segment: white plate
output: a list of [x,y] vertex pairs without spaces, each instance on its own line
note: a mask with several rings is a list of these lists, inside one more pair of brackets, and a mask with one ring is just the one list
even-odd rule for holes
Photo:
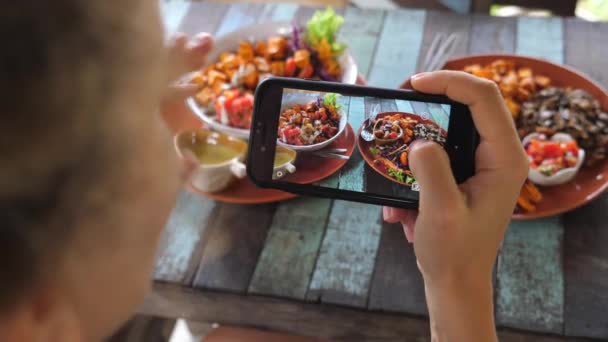
[[[347,124],[347,113],[341,110],[340,112],[341,116],[337,134],[331,138],[321,143],[310,145],[304,145],[302,146],[286,144],[277,139],[277,144],[294,150],[298,152],[310,152],[322,149],[328,146],[342,134]],[[297,104],[307,104],[313,101],[316,101],[319,95],[311,93],[291,93],[293,94],[284,95],[281,107],[281,112],[286,109],[290,108]]]
[[[208,56],[209,61],[217,61],[220,54],[226,51],[236,51],[240,42],[244,40],[251,40],[255,41],[264,40],[274,35],[280,35],[287,36],[292,34],[292,24],[289,22],[267,22],[244,27],[221,37],[216,39],[213,49]],[[206,109],[200,106],[194,98],[190,98],[185,102],[195,115],[196,115],[213,129],[239,138],[245,139],[249,139],[249,130],[231,127],[215,120],[214,116],[207,115]],[[358,76],[358,70],[353,58],[347,50],[340,57],[339,62],[343,70],[342,83],[351,84],[355,84]]]

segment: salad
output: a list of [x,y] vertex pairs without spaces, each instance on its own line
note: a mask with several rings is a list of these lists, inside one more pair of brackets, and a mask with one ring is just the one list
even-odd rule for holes
[[341,107],[337,102],[338,95],[334,93],[330,93],[307,104],[297,104],[290,108],[286,109],[281,112],[279,120],[278,133],[279,140],[284,143],[297,146],[310,145],[321,143],[335,136],[339,131],[341,116],[340,111]]
[[218,60],[192,75],[190,83],[198,85],[200,89],[195,96],[196,101],[210,114],[215,114],[215,118],[222,123],[233,127],[245,129],[250,128],[252,109],[249,103],[252,95],[260,81],[271,76],[307,78],[337,81],[341,78],[343,72],[338,60],[345,50],[346,45],[337,41],[337,33],[344,21],[343,17],[337,15],[333,9],[329,8],[324,11],[317,11],[303,28],[294,24],[291,35],[287,36],[272,36],[265,40],[253,41],[240,41],[237,51],[227,51],[221,54]]
[[530,161],[530,167],[537,170],[542,174],[546,176],[551,176],[560,171],[566,168],[576,167],[578,161],[579,149],[576,140],[566,142],[550,141],[544,136],[543,138],[530,140],[525,149]]

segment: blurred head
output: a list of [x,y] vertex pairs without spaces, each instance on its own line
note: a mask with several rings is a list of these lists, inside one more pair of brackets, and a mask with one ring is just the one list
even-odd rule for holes
[[174,199],[178,178],[168,133],[154,114],[166,79],[161,25],[156,0],[90,1],[69,0],[43,1],[4,1],[0,6],[0,36],[4,46],[0,55],[2,106],[0,122],[0,331],[3,341],[53,341],[94,340],[103,337],[129,316],[142,299],[148,285],[158,238]]

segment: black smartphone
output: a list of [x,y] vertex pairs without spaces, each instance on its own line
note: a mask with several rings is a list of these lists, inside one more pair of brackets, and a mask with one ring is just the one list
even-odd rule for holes
[[302,195],[310,195],[405,208],[418,208],[420,188],[409,167],[408,148],[415,139],[430,139],[443,146],[449,155],[456,182],[462,182],[474,174],[474,157],[479,138],[468,107],[445,97],[410,91],[287,78],[269,78],[259,84],[256,91],[247,165],[248,176],[260,187],[274,188]]

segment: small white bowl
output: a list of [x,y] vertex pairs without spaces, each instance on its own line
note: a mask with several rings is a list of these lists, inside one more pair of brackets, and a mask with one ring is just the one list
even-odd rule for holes
[[246,177],[246,167],[243,163],[247,149],[247,144],[243,141],[230,136],[208,130],[209,129],[201,129],[185,131],[177,134],[174,138],[174,146],[179,157],[184,158],[183,151],[192,149],[194,144],[220,144],[232,146],[238,154],[236,156],[223,162],[215,164],[201,164],[193,171],[190,179],[192,186],[204,192],[212,193],[221,191],[228,187],[236,178],[241,179]]
[[[345,129],[348,122],[347,117],[347,113],[341,110],[340,112],[341,116],[338,131],[333,137],[323,142],[310,145],[293,145],[285,143],[279,140],[277,136],[277,145],[289,148],[299,152],[313,152],[324,148],[328,146],[342,134]],[[316,100],[319,96],[319,94],[313,92],[307,93],[301,92],[303,93],[292,93],[283,95],[281,106],[281,112],[298,104],[307,104]]]
[[[217,61],[222,52],[237,50],[240,42],[246,40],[255,40],[253,41],[265,40],[272,36],[280,35],[283,36],[288,36],[292,34],[292,22],[267,22],[244,27],[220,37],[215,40],[213,49],[207,57],[207,61]],[[191,96],[186,102],[188,106],[199,118],[213,129],[242,139],[248,139],[250,133],[249,129],[235,128],[221,123],[215,119],[215,116],[208,114],[206,110],[199,105]],[[338,61],[343,71],[342,77],[339,82],[349,84],[356,84],[358,73],[358,68],[352,55],[346,49],[340,57]]]
[[[550,176],[546,176],[537,170],[530,168],[528,178],[534,183],[541,186],[552,186],[564,184],[572,180],[576,175],[580,169],[585,159],[585,151],[579,147],[578,159],[577,164],[573,167],[565,168]],[[551,137],[550,141],[565,142],[576,140],[571,135],[564,133],[556,133]],[[523,139],[522,143],[525,147],[532,139],[539,138],[543,135],[539,133],[531,133]]]

